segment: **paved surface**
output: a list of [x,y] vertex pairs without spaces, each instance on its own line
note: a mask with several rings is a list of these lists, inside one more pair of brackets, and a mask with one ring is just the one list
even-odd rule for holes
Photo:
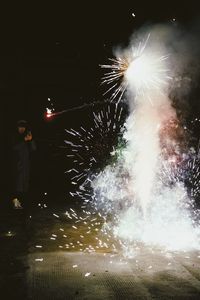
[[0,213],[0,227],[1,231],[0,240],[1,244],[0,253],[0,283],[2,299],[86,299],[195,299],[200,299],[200,251],[185,253],[172,253],[140,246],[130,259],[125,259],[120,252],[112,247],[112,241],[107,242],[108,247],[99,246],[99,240],[103,240],[100,230],[101,222],[93,215],[89,216],[87,221],[78,222],[79,204],[73,204],[73,206],[67,206],[67,210],[73,209],[70,216],[74,216],[74,219],[67,218],[63,208],[53,208],[54,205],[45,209],[43,205],[32,209],[26,214],[22,211],[13,211],[9,209],[3,209]]
[[[60,252],[55,252],[53,253],[39,253],[29,256],[29,264],[31,267],[28,272],[28,284],[29,288],[28,293],[30,299],[199,299],[200,293],[200,274],[199,269],[200,265],[199,260],[194,252],[189,259],[182,257],[178,257],[172,260],[171,259],[145,254],[136,258],[141,261],[137,263],[135,259],[127,260],[121,259],[119,255],[101,254],[66,253]],[[43,258],[43,261],[35,261],[39,258]]]

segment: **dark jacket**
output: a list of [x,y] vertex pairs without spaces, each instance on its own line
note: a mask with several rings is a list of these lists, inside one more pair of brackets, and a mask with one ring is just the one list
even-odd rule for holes
[[31,157],[31,153],[36,150],[36,145],[34,141],[24,141],[24,135],[17,134],[14,138],[12,150],[13,150],[13,192],[18,193],[24,193],[28,191],[30,178],[30,171]]

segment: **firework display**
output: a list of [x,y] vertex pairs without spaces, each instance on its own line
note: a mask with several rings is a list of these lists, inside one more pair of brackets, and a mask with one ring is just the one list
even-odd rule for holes
[[[73,238],[66,244],[64,240],[67,236],[63,228],[58,229],[59,233],[52,235],[49,239],[56,240],[62,233],[59,248],[91,252],[98,251],[108,252],[119,251],[129,257],[135,254],[141,246],[152,247],[166,251],[186,251],[200,248],[200,231],[198,202],[199,192],[199,141],[196,127],[200,124],[198,118],[186,124],[178,119],[176,110],[169,96],[171,87],[177,74],[171,69],[170,56],[161,41],[155,40],[155,33],[150,32],[142,35],[132,42],[128,50],[121,51],[115,58],[110,59],[111,65],[100,65],[109,72],[103,76],[103,83],[107,88],[105,95],[111,93],[110,101],[106,101],[100,106],[91,104],[92,111],[88,117],[92,119],[91,126],[87,122],[77,128],[65,128],[65,144],[64,148],[69,167],[65,172],[67,179],[71,181],[70,196],[75,200],[79,199],[81,203],[79,212],[73,206],[66,212],[64,218],[68,219],[67,232],[72,231]],[[55,212],[55,219],[63,218]]]
[[[172,250],[181,250],[199,248],[199,212],[195,201],[199,193],[198,180],[199,170],[198,147],[193,147],[190,142],[190,131],[179,122],[175,111],[168,96],[168,89],[174,74],[170,73],[169,55],[151,42],[151,34],[147,34],[136,46],[131,46],[129,50],[124,52],[123,58],[120,56],[110,60],[112,64],[100,66],[109,70],[103,78],[103,83],[108,86],[106,93],[112,92],[111,99],[117,107],[124,94],[130,109],[129,115],[117,134],[121,136],[121,145],[118,138],[114,141],[115,146],[106,153],[110,155],[110,161],[105,159],[102,167],[95,170],[94,165],[106,158],[105,150],[112,141],[107,132],[114,133],[114,125],[111,126],[112,115],[108,115],[109,107],[107,112],[94,113],[94,128],[87,130],[83,128],[78,132],[66,130],[72,137],[67,143],[71,146],[71,156],[77,166],[84,165],[82,173],[76,167],[66,172],[75,172],[71,182],[77,186],[77,190],[73,195],[77,195],[84,200],[89,210],[93,209],[103,217],[104,223],[101,228],[117,240],[125,252],[133,251],[134,247],[137,243],[142,243]],[[86,159],[80,155],[83,150],[89,154]],[[96,145],[94,136],[98,136],[100,148]],[[81,142],[78,144],[73,142],[73,135]],[[116,114],[114,118],[116,124],[121,121]],[[106,128],[103,122],[104,117],[106,121]],[[81,184],[77,183],[84,178]],[[96,150],[96,155],[91,153]],[[104,152],[101,158],[102,148]]]

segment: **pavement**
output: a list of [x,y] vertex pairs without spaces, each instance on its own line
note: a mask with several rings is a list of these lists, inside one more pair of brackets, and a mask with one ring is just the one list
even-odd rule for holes
[[39,201],[28,210],[14,210],[10,207],[3,207],[0,212],[0,277],[1,299],[85,299],[173,299],[200,299],[200,251],[184,252],[171,252],[140,245],[130,257],[125,257],[112,238],[103,234],[101,230],[102,220],[92,211],[88,213],[79,201],[66,201],[61,204],[56,202],[46,203]]

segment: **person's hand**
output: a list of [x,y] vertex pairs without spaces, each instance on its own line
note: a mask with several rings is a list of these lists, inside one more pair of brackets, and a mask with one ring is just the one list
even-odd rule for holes
[[32,133],[30,132],[28,132],[24,139],[26,141],[31,141],[32,139]]

